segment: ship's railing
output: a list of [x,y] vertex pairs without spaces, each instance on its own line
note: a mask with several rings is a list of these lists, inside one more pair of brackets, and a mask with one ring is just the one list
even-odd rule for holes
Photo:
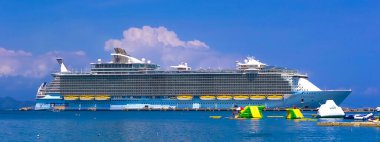
[[[168,70],[148,70],[128,71],[122,71],[118,70],[112,71],[113,70],[99,71],[86,71],[82,70],[78,71],[74,70],[69,72],[57,72],[52,74],[66,75],[64,74],[71,75],[89,75],[100,74],[109,75],[113,74],[117,75],[136,74],[178,74],[183,73],[192,74],[213,73],[217,74],[224,73],[250,73],[250,71],[241,71],[233,69],[214,70],[210,69],[199,69],[201,70],[187,71],[182,71],[172,70],[174,71]],[[257,71],[255,72],[262,73],[284,73],[298,75],[303,75],[305,74],[301,74],[294,70],[285,70],[275,69],[271,69],[269,70],[263,70]]]

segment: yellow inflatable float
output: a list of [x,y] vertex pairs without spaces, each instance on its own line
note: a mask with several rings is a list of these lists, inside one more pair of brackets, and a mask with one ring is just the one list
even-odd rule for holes
[[287,113],[286,118],[289,119],[303,119],[304,117],[300,110],[301,109],[291,108],[290,109],[286,109]]
[[262,112],[262,110],[266,107],[262,106],[247,106],[242,110],[241,110],[239,115],[238,118],[248,118],[261,119],[263,117]]

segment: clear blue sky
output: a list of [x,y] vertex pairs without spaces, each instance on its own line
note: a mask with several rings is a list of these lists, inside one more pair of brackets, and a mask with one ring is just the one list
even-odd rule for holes
[[[380,106],[380,78],[377,74],[380,69],[380,1],[345,1],[341,0],[311,1],[260,1],[248,0],[236,1],[172,0],[162,1],[154,0],[118,1],[96,0],[83,1],[73,0],[59,0],[55,1],[47,0],[34,1],[24,0],[0,0],[0,46],[4,51],[0,58],[0,69],[6,69],[3,62],[8,63],[11,58],[26,58],[16,65],[23,65],[34,58],[38,58],[37,63],[53,59],[42,57],[54,53],[67,55],[66,64],[80,67],[89,66],[86,64],[99,58],[108,59],[109,52],[104,49],[106,41],[110,39],[122,39],[122,32],[132,27],[141,28],[145,26],[157,27],[161,26],[176,33],[181,40],[188,41],[196,39],[206,43],[213,52],[218,52],[214,55],[238,57],[242,58],[251,54],[267,64],[293,68],[308,74],[312,82],[322,89],[353,89],[352,95],[342,104],[346,106]],[[42,73],[33,78],[22,74],[27,72],[28,68],[19,67],[5,75],[0,76],[0,96],[12,96],[20,100],[32,100],[40,83],[51,79],[48,73]],[[57,69],[56,64],[48,64],[50,68]],[[37,71],[49,70],[42,67]],[[78,51],[86,55],[78,56]]]

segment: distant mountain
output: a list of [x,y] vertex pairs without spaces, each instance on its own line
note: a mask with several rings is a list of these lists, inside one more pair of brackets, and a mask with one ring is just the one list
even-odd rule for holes
[[34,106],[35,101],[19,101],[11,97],[0,97],[0,110],[3,110],[18,109],[22,107],[25,107]]

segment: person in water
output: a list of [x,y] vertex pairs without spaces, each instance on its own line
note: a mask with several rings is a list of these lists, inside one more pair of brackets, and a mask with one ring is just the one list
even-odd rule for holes
[[234,118],[238,118],[240,115],[241,109],[242,111],[241,107],[236,107],[238,108],[235,108],[233,112],[233,116]]

